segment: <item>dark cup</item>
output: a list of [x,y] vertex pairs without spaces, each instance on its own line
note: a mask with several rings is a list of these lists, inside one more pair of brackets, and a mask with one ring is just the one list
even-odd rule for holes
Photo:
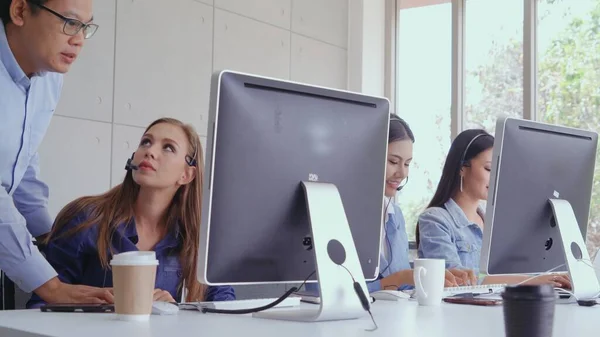
[[502,295],[504,318],[506,337],[551,337],[552,335],[556,299],[554,289],[552,285],[533,285],[507,286]]

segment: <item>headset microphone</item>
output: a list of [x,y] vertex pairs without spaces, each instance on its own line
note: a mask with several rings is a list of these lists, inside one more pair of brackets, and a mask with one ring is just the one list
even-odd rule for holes
[[138,170],[139,168],[140,167],[132,163],[133,159],[133,155],[132,153],[132,157],[128,159],[125,166],[125,170]]
[[397,191],[401,191],[403,188],[404,187],[405,187],[408,181],[408,177],[407,177],[403,185],[399,186],[397,189]]

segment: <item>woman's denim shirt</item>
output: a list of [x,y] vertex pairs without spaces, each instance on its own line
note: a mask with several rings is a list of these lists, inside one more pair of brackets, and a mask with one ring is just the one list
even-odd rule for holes
[[[444,205],[444,207],[431,207],[421,214],[418,221],[418,225],[420,236],[418,251],[419,258],[437,258],[446,260],[446,268],[451,269],[469,269],[474,271],[477,276],[479,272],[480,258],[482,245],[483,233],[482,228],[478,225],[469,221],[463,211],[453,199],[449,199]],[[483,210],[479,207],[478,212],[483,219]]]

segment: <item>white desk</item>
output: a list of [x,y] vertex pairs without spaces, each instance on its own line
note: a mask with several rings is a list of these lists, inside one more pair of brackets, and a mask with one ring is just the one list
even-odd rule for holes
[[[276,321],[253,318],[247,315],[242,316],[205,314],[193,311],[181,311],[177,316],[151,316],[149,323],[115,321],[113,314],[55,313],[43,313],[38,310],[4,311],[0,313],[0,337],[29,337],[48,336],[73,337],[168,336],[172,337],[185,336],[284,336],[288,337],[329,336],[351,337],[355,336],[444,337],[484,336],[488,337],[505,337],[504,331],[502,307],[483,307],[464,305],[443,304],[439,307],[419,307],[415,301],[390,302],[378,301],[373,306],[373,314],[380,328],[375,332],[366,332],[364,328],[371,328],[372,324],[368,316],[358,320],[316,323],[303,323]],[[557,305],[553,337],[573,337],[598,336],[600,331],[600,306],[584,307],[570,305]]]

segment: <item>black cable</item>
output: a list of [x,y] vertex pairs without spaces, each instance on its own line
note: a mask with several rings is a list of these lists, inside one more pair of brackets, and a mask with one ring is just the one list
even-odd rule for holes
[[348,272],[348,273],[352,279],[353,283],[354,289],[359,299],[364,310],[368,312],[371,318],[374,325],[374,329],[366,329],[366,331],[372,332],[378,329],[378,326],[370,310],[370,304],[362,288],[359,283],[355,280],[352,274],[344,265],[340,264],[338,265],[342,267]]
[[266,305],[259,307],[244,309],[224,309],[202,308],[199,310],[203,313],[231,314],[247,314],[259,312],[270,309],[274,307],[279,304],[287,298],[293,293],[296,292],[304,286],[310,277],[312,277],[317,271],[313,271],[303,282],[299,287],[293,287],[276,300]]
[[378,328],[378,326],[370,310],[368,310],[368,312],[371,318],[374,325],[374,328],[370,329],[365,329],[366,331],[371,332],[376,331]]

